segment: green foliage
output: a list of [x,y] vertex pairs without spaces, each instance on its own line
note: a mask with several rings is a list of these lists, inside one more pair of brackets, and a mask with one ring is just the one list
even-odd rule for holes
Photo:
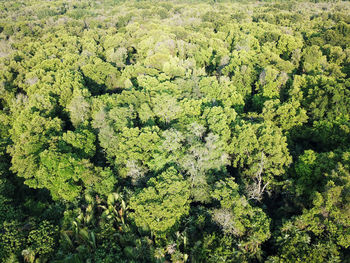
[[177,172],[175,168],[171,167],[155,178],[152,178],[147,184],[148,187],[139,192],[130,199],[130,208],[135,211],[131,216],[139,227],[150,230],[153,233],[161,235],[166,233],[176,225],[181,217],[189,213],[189,198],[190,192],[188,183],[184,180],[182,175]]
[[87,129],[78,129],[73,132],[74,131],[68,131],[64,133],[62,137],[63,141],[68,145],[63,147],[67,147],[71,148],[66,150],[70,152],[75,152],[79,153],[80,156],[84,158],[90,158],[94,156],[96,149],[95,142],[96,138],[95,134],[90,131]]
[[347,2],[329,1],[296,2],[280,1],[262,1],[258,4],[248,1],[149,1],[13,0],[0,3],[0,262],[266,262],[348,262],[350,257],[349,217],[350,81],[350,6]]
[[26,249],[27,252],[22,251],[22,254],[24,254],[30,251],[36,256],[36,257],[41,258],[53,253],[54,251],[56,242],[54,241],[57,237],[57,226],[56,228],[48,222],[44,221],[39,224],[38,229],[33,230],[29,232],[28,238],[27,240],[29,248]]
[[220,225],[224,233],[234,235],[238,240],[236,244],[237,248],[235,249],[241,249],[247,257],[253,257],[255,256],[260,257],[261,250],[260,245],[270,237],[269,227],[270,223],[268,218],[264,212],[259,208],[251,206],[246,198],[238,193],[238,183],[237,185],[231,177],[225,181],[221,181],[216,184],[212,195],[215,199],[220,201],[220,208],[213,210],[213,214],[212,217],[215,222]]
[[233,156],[233,164],[235,167],[239,167],[242,173],[242,179],[247,183],[246,190],[249,198],[257,199],[261,199],[265,189],[268,189],[276,185],[279,176],[283,175],[292,161],[287,146],[286,139],[283,135],[280,129],[267,122],[263,124],[253,124],[243,122],[241,126],[236,126],[235,131],[236,136],[232,138],[232,142],[230,146],[230,151]]
[[3,228],[3,232],[1,234],[1,244],[2,244],[0,252],[1,252],[1,257],[5,259],[8,257],[11,257],[11,255],[18,256],[24,247],[26,243],[25,237],[24,233],[20,231],[20,225],[17,221],[13,221],[11,222],[6,222],[2,224]]
[[21,112],[14,122],[11,133],[12,134],[11,138],[14,143],[8,150],[12,157],[12,165],[11,169],[16,172],[20,176],[26,178],[26,183],[32,187],[38,187],[38,182],[33,178],[39,167],[39,154],[47,148],[49,143],[50,137],[57,136],[61,129],[62,122],[57,118],[47,118],[40,116],[38,111],[31,112],[31,110],[26,110]]

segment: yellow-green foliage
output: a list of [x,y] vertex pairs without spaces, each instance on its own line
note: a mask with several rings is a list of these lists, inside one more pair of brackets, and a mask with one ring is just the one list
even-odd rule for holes
[[176,1],[64,0],[0,0],[0,262],[106,262],[216,262],[348,262],[350,255],[349,161],[350,141],[350,6],[347,1],[270,1],[182,0]]

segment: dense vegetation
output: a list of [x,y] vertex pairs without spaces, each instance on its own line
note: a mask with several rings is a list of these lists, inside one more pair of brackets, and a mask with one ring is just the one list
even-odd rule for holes
[[26,0],[6,1],[0,2],[0,262],[122,262],[350,262],[350,3],[272,2],[231,3],[227,2],[131,2],[79,0],[63,1]]

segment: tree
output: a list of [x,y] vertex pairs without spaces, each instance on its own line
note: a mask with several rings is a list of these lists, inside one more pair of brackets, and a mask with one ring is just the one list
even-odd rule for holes
[[27,262],[35,262],[35,259],[47,260],[54,251],[55,246],[57,241],[58,228],[52,225],[48,221],[44,221],[39,224],[38,228],[33,230],[29,232],[27,241],[29,247],[22,251],[22,255],[23,255],[25,259],[28,258]]
[[295,127],[303,125],[308,119],[308,117],[305,109],[302,108],[299,101],[292,99],[282,104],[277,98],[276,100],[267,100],[264,104],[263,109],[261,114],[265,121],[274,123],[275,125],[280,127],[283,131],[287,131]]
[[292,161],[288,151],[286,140],[280,129],[267,122],[263,124],[244,122],[242,124],[235,127],[234,133],[237,134],[232,140],[230,147],[229,153],[232,154],[233,165],[239,168],[246,186],[246,190],[249,198],[260,200],[261,199],[265,189],[275,186],[278,181],[278,176],[283,175]]
[[205,128],[197,123],[193,123],[187,127],[187,136],[179,131],[172,129],[163,132],[162,141],[158,146],[158,152],[154,155],[154,159],[150,161],[150,168],[157,171],[162,169],[168,165],[176,165],[183,173],[188,175],[191,188],[191,193],[196,201],[207,202],[209,197],[209,188],[208,181],[214,180],[215,176],[215,173],[225,173],[226,168],[225,166],[229,164],[228,156],[225,152],[224,144],[217,135],[211,133],[205,136]]
[[309,209],[305,209],[301,215],[294,217],[283,225],[276,240],[279,250],[279,256],[272,258],[271,262],[277,262],[281,260],[288,262],[312,262],[329,261],[340,262],[342,251],[350,246],[349,223],[349,205],[348,200],[349,196],[349,172],[348,167],[339,163],[337,167],[330,176],[332,180],[328,182],[324,191],[315,193],[313,200],[313,206]]
[[116,181],[113,175],[109,169],[104,170],[91,164],[87,159],[83,159],[77,158],[74,154],[66,153],[62,153],[52,148],[44,151],[40,154],[40,165],[39,169],[35,175],[35,181],[38,183],[36,187],[48,189],[55,200],[62,199],[68,201],[72,201],[78,197],[85,188],[98,192],[100,194],[105,195],[109,194],[112,190]]
[[171,233],[176,229],[176,225],[181,217],[188,214],[190,201],[189,199],[190,195],[189,187],[188,183],[178,171],[174,167],[170,167],[158,176],[149,180],[146,188],[136,193],[130,200],[130,208],[134,210],[134,212],[131,216],[135,221],[136,225],[141,228],[148,229],[153,233],[161,236],[168,233],[172,229]]
[[236,237],[237,241],[233,242],[236,249],[242,250],[246,257],[251,258],[256,257],[260,258],[261,248],[261,244],[270,237],[270,233],[269,229],[270,221],[264,212],[259,208],[251,206],[246,198],[240,195],[238,191],[239,186],[234,182],[233,178],[229,178],[224,181],[220,181],[216,183],[212,195],[212,197],[220,202],[220,208],[212,210],[212,218],[222,229],[225,234],[229,234]]
[[327,59],[326,58],[322,53],[319,47],[314,45],[312,46],[306,47],[304,51],[303,52],[302,61],[304,73],[305,72],[313,74],[322,73],[325,69],[327,63]]
[[11,169],[18,174],[18,176],[26,178],[26,183],[31,187],[38,187],[39,185],[34,177],[40,165],[39,154],[48,148],[51,139],[56,136],[61,132],[61,127],[62,123],[60,119],[56,118],[47,118],[40,116],[39,112],[33,112],[29,109],[24,110],[26,111],[21,112],[15,120],[12,128],[10,132],[11,134],[11,138],[14,143],[8,150],[12,157],[12,165]]

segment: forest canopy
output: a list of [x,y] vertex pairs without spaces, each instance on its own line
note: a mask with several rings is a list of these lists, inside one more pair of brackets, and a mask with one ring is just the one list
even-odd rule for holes
[[350,3],[345,1],[165,1],[21,0],[5,1],[0,2],[0,262],[58,263],[171,262],[271,262],[350,262]]

